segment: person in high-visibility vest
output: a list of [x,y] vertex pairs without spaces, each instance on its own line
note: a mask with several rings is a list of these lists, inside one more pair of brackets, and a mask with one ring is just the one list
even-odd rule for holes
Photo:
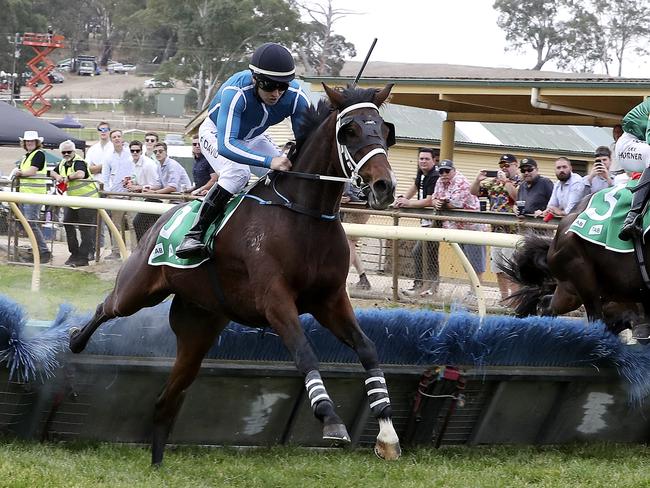
[[[46,180],[47,172],[45,154],[42,149],[43,137],[40,138],[37,131],[25,131],[23,137],[19,139],[23,148],[26,152],[17,169],[13,173],[15,177],[19,178],[19,190],[21,193],[44,194],[47,192]],[[40,226],[37,222],[41,220],[40,216],[41,204],[27,204],[25,203],[20,205],[21,210],[27,220],[28,220],[33,231],[37,242],[41,263],[46,263],[51,261],[52,255],[41,231]]]
[[[95,245],[95,226],[98,212],[94,209],[75,207],[65,207],[63,220],[70,256],[64,264],[74,267],[87,266],[92,258]],[[86,162],[77,154],[74,142],[67,140],[60,144],[59,148],[63,158],[55,169],[51,171],[51,176],[61,190],[65,188],[68,196],[95,198],[99,197],[97,185],[93,179]],[[81,243],[77,238],[77,227],[81,236]]]

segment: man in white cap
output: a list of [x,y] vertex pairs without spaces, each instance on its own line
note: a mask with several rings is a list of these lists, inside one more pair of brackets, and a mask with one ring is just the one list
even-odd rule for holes
[[[19,178],[19,189],[20,193],[41,194],[47,193],[46,181],[47,173],[45,154],[42,148],[43,138],[39,136],[37,131],[25,131],[23,137],[19,138],[22,146],[26,153],[18,167],[13,173],[15,177]],[[41,204],[25,204],[20,205],[22,211],[26,219],[28,220],[36,238],[41,263],[46,263],[51,261],[52,255],[46,243],[37,221],[40,221]]]

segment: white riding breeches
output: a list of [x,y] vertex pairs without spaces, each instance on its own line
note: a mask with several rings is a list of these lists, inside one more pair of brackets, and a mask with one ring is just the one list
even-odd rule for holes
[[[250,178],[251,172],[259,177],[267,173],[270,169],[237,163],[218,154],[217,132],[216,127],[210,118],[205,118],[199,129],[199,138],[201,151],[218,175],[218,185],[234,195],[240,192],[247,184]],[[262,134],[249,140],[244,140],[243,143],[250,149],[255,152],[275,157],[281,155],[281,151],[266,134]]]
[[640,140],[628,133],[623,133],[616,143],[614,157],[618,159],[620,165],[626,172],[643,172],[646,167],[650,166],[650,146],[644,141]]

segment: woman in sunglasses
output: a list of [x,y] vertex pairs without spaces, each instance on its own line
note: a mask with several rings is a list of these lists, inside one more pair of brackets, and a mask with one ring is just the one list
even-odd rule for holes
[[199,131],[200,149],[219,176],[218,183],[212,187],[204,199],[196,222],[176,251],[177,257],[186,258],[201,255],[205,249],[202,238],[210,223],[220,217],[227,203],[233,195],[241,191],[248,184],[252,167],[263,168],[262,174],[269,169],[287,172],[291,167],[291,162],[264,133],[270,126],[275,125],[290,116],[294,133],[301,125],[301,119],[309,105],[309,101],[295,80],[295,67],[292,54],[282,45],[267,42],[255,50],[248,69],[237,73],[225,81],[210,104],[207,117],[201,125]]

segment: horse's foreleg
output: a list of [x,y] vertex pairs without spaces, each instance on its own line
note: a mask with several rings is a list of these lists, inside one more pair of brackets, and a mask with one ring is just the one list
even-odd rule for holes
[[266,311],[266,317],[273,328],[280,336],[293,358],[299,372],[304,375],[305,386],[314,416],[323,423],[323,439],[333,441],[340,444],[346,444],[350,442],[350,437],[344,424],[335,411],[334,404],[327,391],[319,371],[319,362],[313,350],[309,344],[302,329],[294,303],[283,297],[276,300],[269,300],[270,305]]
[[338,295],[322,301],[319,309],[313,311],[315,318],[343,342],[351,347],[357,352],[360,361],[366,371],[367,375],[365,386],[371,411],[378,420],[380,428],[375,447],[375,452],[380,458],[390,460],[398,459],[401,454],[399,439],[392,423],[392,410],[386,382],[384,375],[380,367],[375,345],[361,330],[355,316],[347,294],[342,290]]
[[111,318],[104,314],[104,302],[101,302],[97,307],[94,315],[90,321],[84,325],[81,329],[73,328],[70,329],[69,349],[74,353],[79,353],[83,351],[92,335],[100,325]]
[[156,402],[154,412],[152,442],[152,465],[158,465],[162,463],[164,448],[179,410],[182,405],[186,389],[190,386],[198,374],[203,358],[213,344],[216,337],[229,321],[223,317],[217,317],[205,311],[183,302],[178,295],[174,298],[170,311],[170,324],[177,337],[177,350],[176,359],[168,380]]

